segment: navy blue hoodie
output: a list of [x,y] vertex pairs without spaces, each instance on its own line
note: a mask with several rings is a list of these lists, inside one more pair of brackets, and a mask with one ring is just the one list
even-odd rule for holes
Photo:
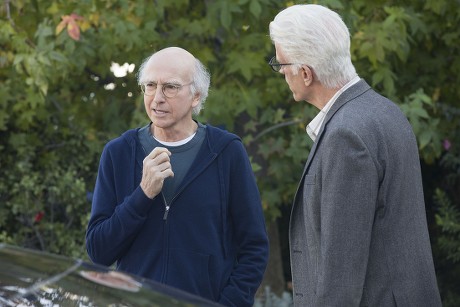
[[117,269],[152,279],[229,306],[253,306],[255,293],[261,282],[267,264],[269,248],[259,193],[247,154],[241,140],[235,135],[220,129],[206,125],[206,138],[196,158],[170,203],[169,213],[165,216],[165,206],[161,192],[152,200],[145,195],[140,186],[142,166],[145,155],[137,136],[138,129],[130,130],[107,144],[102,152],[94,194],[91,215],[86,236],[86,244],[89,257],[96,263],[109,266],[116,262]]

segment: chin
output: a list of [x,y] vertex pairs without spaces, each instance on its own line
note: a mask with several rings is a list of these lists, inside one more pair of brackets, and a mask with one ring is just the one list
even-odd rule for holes
[[294,93],[292,94],[294,101],[298,102],[302,100],[303,99],[301,99]]

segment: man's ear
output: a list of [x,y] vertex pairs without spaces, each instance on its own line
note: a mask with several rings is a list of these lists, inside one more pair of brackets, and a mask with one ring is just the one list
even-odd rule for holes
[[313,81],[313,72],[310,67],[306,65],[302,65],[300,70],[302,75],[302,77],[306,86],[310,86]]
[[192,107],[196,107],[199,104],[201,95],[198,93],[197,92],[194,96],[192,104]]

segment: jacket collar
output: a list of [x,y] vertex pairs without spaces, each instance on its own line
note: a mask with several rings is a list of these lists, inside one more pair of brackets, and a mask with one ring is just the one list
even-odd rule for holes
[[361,95],[367,91],[372,88],[367,84],[367,82],[362,79],[342,93],[337,99],[327,114],[323,124],[312,147],[303,171],[302,178],[304,177],[314,156],[316,152],[317,146],[319,146],[324,130],[328,123],[338,110],[342,107],[348,102],[356,98]]

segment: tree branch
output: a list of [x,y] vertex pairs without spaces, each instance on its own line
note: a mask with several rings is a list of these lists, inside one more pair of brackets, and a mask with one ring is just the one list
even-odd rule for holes
[[289,121],[280,123],[270,127],[264,130],[255,136],[252,142],[255,141],[263,136],[268,133],[279,128],[300,123],[304,120],[300,119],[296,119]]

